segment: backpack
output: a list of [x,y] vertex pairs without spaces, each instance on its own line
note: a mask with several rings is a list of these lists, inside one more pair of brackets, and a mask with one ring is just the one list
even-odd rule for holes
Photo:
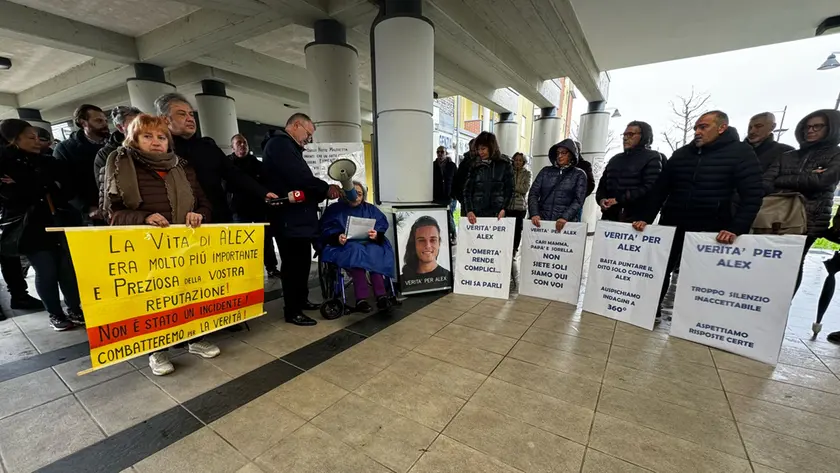
[[758,234],[791,235],[803,235],[807,233],[807,219],[805,205],[805,199],[802,194],[794,192],[780,192],[764,197],[761,207],[752,225],[751,233]]

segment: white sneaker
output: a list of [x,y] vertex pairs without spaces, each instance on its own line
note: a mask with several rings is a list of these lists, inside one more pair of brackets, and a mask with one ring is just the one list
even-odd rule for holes
[[175,369],[169,358],[169,354],[165,351],[152,353],[149,357],[149,365],[154,375],[159,376],[163,376],[172,373]]
[[189,353],[197,355],[207,359],[217,357],[220,353],[220,349],[215,345],[206,341],[199,341],[197,342],[188,344],[188,349]]

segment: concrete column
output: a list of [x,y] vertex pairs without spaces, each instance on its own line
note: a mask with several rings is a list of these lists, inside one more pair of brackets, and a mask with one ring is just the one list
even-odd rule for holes
[[375,182],[377,201],[393,203],[427,203],[433,200],[432,157],[434,153],[433,142],[434,28],[430,20],[422,16],[422,0],[386,0],[380,3],[380,11],[372,26],[371,52],[373,69],[375,151],[374,158],[377,170]]
[[515,120],[513,113],[500,113],[500,120],[495,125],[494,132],[500,147],[501,153],[510,157],[518,151],[519,139],[519,124]]
[[557,115],[557,107],[541,108],[541,116],[535,121],[532,148],[533,160],[532,158],[531,168],[535,176],[542,168],[551,165],[548,156],[549,148],[559,142],[562,136],[562,120]]
[[310,115],[316,127],[314,138],[317,143],[362,142],[359,81],[358,76],[359,59],[357,50],[346,43],[346,29],[342,24],[334,20],[317,20],[315,24],[315,41],[305,46],[306,66],[309,76],[309,95]]
[[212,80],[202,80],[202,93],[195,95],[197,111],[198,112],[201,135],[212,138],[221,149],[227,154],[232,153],[231,138],[239,132],[235,104],[235,99],[226,95],[225,83]]
[[[579,137],[581,144],[581,157],[591,163],[596,183],[596,186],[603,172],[607,137],[609,126],[610,114],[604,110],[605,102],[589,102],[589,111],[581,115],[579,133]],[[583,211],[583,222],[588,224],[588,232],[593,233],[595,225],[600,215],[594,192],[586,200]]]
[[51,140],[53,137],[51,124],[43,119],[39,110],[27,108],[18,108],[16,111],[19,118],[28,122],[31,125],[43,129],[49,133]]
[[143,63],[134,64],[135,74],[135,78],[131,78],[126,81],[131,105],[148,114],[155,114],[154,101],[159,97],[167,93],[175,92],[175,86],[166,82],[164,72],[162,68],[155,65]]

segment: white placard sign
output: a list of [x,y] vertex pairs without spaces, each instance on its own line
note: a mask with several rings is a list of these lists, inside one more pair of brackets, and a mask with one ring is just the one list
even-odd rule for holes
[[356,163],[357,170],[353,177],[354,180],[364,183],[366,182],[366,175],[364,149],[363,143],[359,142],[350,142],[346,143],[309,143],[303,153],[304,159],[312,170],[314,176],[327,182],[333,184],[339,183],[331,179],[327,174],[327,170],[330,164],[339,159],[350,159]]
[[465,216],[459,222],[455,263],[454,282],[454,293],[504,299],[509,299],[510,283],[515,220],[511,218],[498,219],[493,217],[476,219],[476,224],[470,224]]
[[651,330],[654,326],[656,313],[675,228],[666,226],[648,225],[643,232],[638,232],[628,223],[620,223],[601,220],[597,224],[592,249],[583,309],[587,311]]
[[536,227],[529,220],[524,222],[521,253],[521,263],[519,293],[525,295],[577,305],[579,296],[587,231],[585,223],[567,223],[561,232],[556,231],[554,221],[541,222],[541,227]]
[[803,235],[741,235],[730,245],[716,243],[716,233],[686,233],[680,266],[680,275],[676,296],[670,335],[717,348],[773,365],[777,363],[783,340],[795,283],[805,240]]

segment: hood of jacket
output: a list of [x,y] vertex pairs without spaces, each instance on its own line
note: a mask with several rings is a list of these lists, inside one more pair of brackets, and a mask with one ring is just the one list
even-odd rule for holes
[[261,148],[264,152],[268,142],[271,138],[278,137],[284,138],[289,140],[295,144],[302,151],[305,147],[301,147],[284,129],[278,129],[274,130],[267,132],[263,139],[261,143]]
[[572,139],[565,139],[551,147],[548,154],[549,160],[553,166],[556,166],[557,157],[560,148],[564,148],[569,151],[571,158],[570,163],[573,167],[577,164],[580,158],[576,145]]
[[[810,148],[815,146],[822,147],[832,147],[840,144],[840,111],[827,109],[823,109],[811,113],[804,117],[797,125],[795,132],[795,136],[801,148]],[[828,131],[825,138],[815,143],[808,143],[805,139],[806,130],[805,127],[809,119],[818,115],[822,115],[826,119],[828,126]]]

